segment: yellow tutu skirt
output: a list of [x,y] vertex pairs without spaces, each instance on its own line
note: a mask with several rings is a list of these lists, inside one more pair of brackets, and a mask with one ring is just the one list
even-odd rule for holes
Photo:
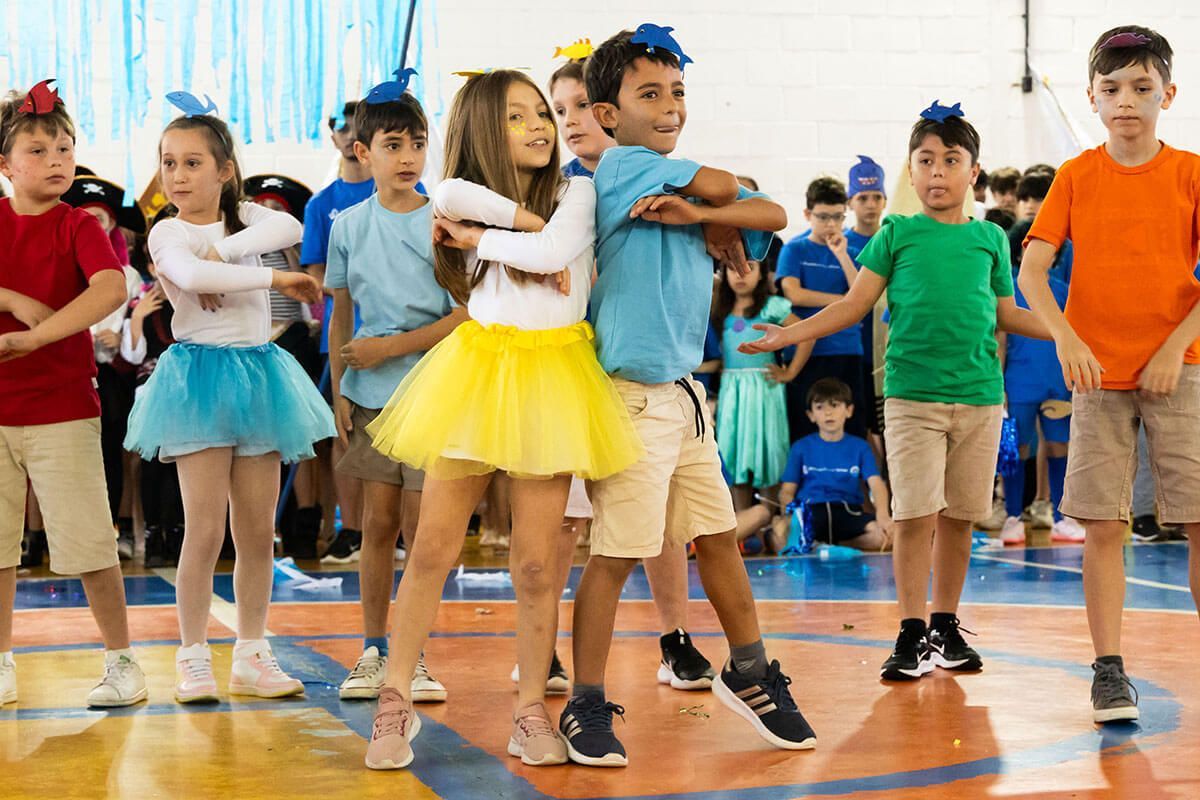
[[375,449],[392,459],[423,470],[436,479],[453,479],[500,470],[522,478],[570,474],[586,479],[602,479],[629,467],[645,453],[619,394],[595,357],[592,326],[585,321],[563,328],[532,331],[497,325],[484,326],[470,319],[427,353],[401,383],[381,413],[366,429]]

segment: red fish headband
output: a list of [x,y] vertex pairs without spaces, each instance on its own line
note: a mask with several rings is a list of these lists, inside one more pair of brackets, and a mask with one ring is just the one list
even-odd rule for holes
[[53,112],[57,106],[63,103],[56,89],[51,89],[48,85],[55,80],[55,77],[41,81],[28,92],[23,103],[18,107],[18,112],[39,116]]
[[1148,37],[1142,34],[1133,32],[1124,32],[1113,35],[1107,39],[1097,47],[1097,51],[1113,48],[1126,48],[1142,46],[1150,44],[1152,40]]

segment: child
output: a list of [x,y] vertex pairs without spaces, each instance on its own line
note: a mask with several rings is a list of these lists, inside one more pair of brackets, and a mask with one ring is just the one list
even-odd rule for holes
[[414,757],[409,742],[420,727],[406,692],[435,615],[446,574],[456,562],[471,515],[496,470],[509,473],[514,524],[510,564],[517,600],[518,701],[507,751],[529,765],[564,764],[567,755],[545,709],[544,697],[557,625],[559,590],[552,578],[572,474],[585,479],[605,478],[636,460],[643,451],[619,398],[594,357],[591,326],[584,320],[593,262],[595,195],[591,180],[561,178],[549,106],[535,84],[520,71],[497,70],[470,78],[454,99],[446,136],[446,179],[434,193],[436,278],[466,308],[471,318],[435,347],[405,377],[381,415],[367,427],[377,450],[426,472],[419,529],[396,596],[386,684],[382,691],[365,763],[374,769],[406,767]]
[[[867,156],[859,155],[859,162],[850,168],[848,178],[848,204],[854,215],[854,225],[843,230],[847,243],[847,251],[851,259],[856,259],[872,237],[879,231],[887,199],[885,191],[885,173],[882,166]],[[884,328],[882,322],[876,323],[876,310],[873,309],[862,321],[862,340],[863,344],[862,375],[863,415],[871,444],[877,453],[882,453],[882,400],[879,395],[882,380],[877,381],[876,358],[877,349],[876,344],[876,330]]]
[[[775,280],[781,291],[792,304],[794,313],[801,318],[812,316],[821,308],[843,297],[856,277],[858,269],[848,250],[848,241],[842,229],[846,213],[847,197],[845,188],[835,178],[823,177],[811,182],[806,193],[805,219],[813,226],[809,237],[796,237],[786,244],[780,254]],[[820,378],[835,377],[851,387],[857,410],[848,428],[855,435],[866,436],[863,382],[863,342],[862,327],[859,323],[817,341],[798,378],[788,384],[788,404],[790,440],[797,440],[815,431],[815,425],[807,418],[805,400],[808,389]]]
[[[786,508],[798,495],[809,506],[811,530],[816,541],[847,546],[862,550],[882,551],[890,545],[894,526],[889,513],[889,492],[879,472],[873,452],[865,440],[845,433],[845,424],[852,413],[852,397],[849,387],[837,380],[826,378],[814,384],[807,396],[809,416],[818,427],[818,431],[794,443],[788,456],[779,498],[780,506]],[[861,485],[868,484],[876,511],[875,516],[864,511]]]
[[[864,268],[847,295],[818,314],[786,329],[763,325],[764,339],[742,346],[753,353],[816,338],[857,323],[887,289],[891,317],[885,364],[885,438],[892,489],[895,530],[893,561],[902,625],[894,650],[881,667],[886,680],[915,679],[932,671],[935,665],[958,670],[978,670],[983,662],[960,634],[956,614],[970,556],[972,522],[989,515],[1002,421],[1003,379],[997,355],[996,328],[1045,339],[1046,333],[1027,310],[1018,309],[1013,301],[1008,242],[1000,228],[968,217],[962,212],[978,167],[979,135],[956,107],[947,108],[935,102],[913,127],[908,146],[911,182],[924,210],[910,217],[891,215],[859,256]],[[924,610],[932,565],[934,580],[932,613],[927,631]]]
[[712,315],[712,327],[720,333],[723,358],[716,433],[720,453],[732,478],[735,506],[739,510],[754,505],[754,490],[777,485],[787,460],[787,415],[785,386],[800,370],[808,350],[799,348],[787,367],[778,366],[772,354],[746,355],[736,350],[739,344],[757,336],[751,325],[757,322],[788,324],[797,321],[786,299],[770,294],[770,285],[762,274],[759,262],[750,260],[748,273],[744,276],[731,269],[724,269]]
[[[435,281],[432,246],[432,205],[414,189],[426,165],[427,121],[419,102],[407,92],[397,101],[359,103],[355,113],[355,149],[359,162],[370,169],[377,192],[339,215],[331,231],[325,277],[325,287],[333,293],[334,309],[330,327],[330,356],[335,416],[346,454],[335,466],[339,473],[364,482],[363,536],[358,568],[365,636],[363,654],[338,691],[342,699],[373,699],[378,697],[386,672],[388,613],[394,581],[397,530],[409,553],[416,530],[424,475],[420,470],[391,460],[373,449],[366,428],[425,351],[448,335],[467,315],[461,308],[453,311],[449,294]],[[413,701],[445,701],[446,688],[429,674],[421,659],[411,683]],[[355,307],[363,318],[361,328],[354,330]]]
[[0,102],[0,172],[12,183],[13,197],[0,200],[0,324],[0,704],[17,701],[17,683],[11,647],[16,583],[28,481],[34,486],[45,520],[52,572],[79,574],[105,648],[105,674],[86,701],[96,707],[130,706],[147,698],[145,679],[130,647],[124,588],[107,500],[100,440],[100,402],[94,383],[96,367],[88,328],[126,303],[126,283],[105,232],[93,216],[61,202],[74,174],[75,126],[58,97],[43,81],[26,96],[12,92]]
[[[1182,524],[1189,539],[1189,575],[1193,597],[1200,603],[1200,473],[1194,467],[1200,428],[1200,292],[1193,274],[1198,257],[1197,226],[1200,215],[1200,157],[1162,143],[1155,132],[1159,113],[1171,106],[1177,88],[1171,81],[1172,49],[1163,35],[1141,26],[1122,26],[1102,33],[1090,52],[1088,97],[1108,132],[1108,141],[1062,165],[1030,232],[1019,281],[1032,309],[1051,328],[1067,385],[1073,391],[1070,453],[1061,512],[1081,520],[1087,532],[1084,554],[1084,585],[1089,624],[1096,655],[1092,688],[1093,717],[1096,722],[1138,719],[1138,709],[1121,655],[1121,622],[1124,593],[1123,548],[1131,501],[1130,479],[1140,418],[1145,427],[1157,483],[1159,513],[1166,524]],[[1057,248],[1069,236],[1074,244],[1075,260],[1065,315],[1059,309],[1046,278]]]
[[[333,222],[339,213],[367,199],[376,190],[369,168],[358,161],[354,148],[356,139],[353,124],[357,101],[346,102],[339,114],[328,119],[331,141],[340,154],[338,177],[312,197],[305,207],[303,240],[301,245],[300,264],[319,281],[324,280],[330,234]],[[333,482],[343,526],[323,559],[333,563],[351,563],[356,560],[361,544],[362,482],[331,469],[345,454],[344,445],[338,436],[330,443],[331,451],[323,446],[318,450],[322,473],[329,468],[328,480]],[[323,518],[325,526],[332,528],[333,510],[316,506],[298,508],[293,548],[315,556]],[[325,294],[319,351],[323,360],[328,360],[328,328],[332,315],[332,294]]]
[[[665,541],[660,555],[643,559],[643,566],[660,621],[660,661],[656,678],[661,683],[682,690],[701,690],[710,688],[715,672],[707,658],[696,648],[688,632],[687,553],[681,542]],[[603,130],[592,113],[584,81],[584,60],[571,60],[557,69],[550,78],[549,92],[565,143],[575,158],[562,169],[567,178],[579,175],[591,178],[603,152],[616,145],[616,141]],[[575,544],[562,543],[559,580],[563,588],[568,583]],[[585,488],[572,486],[572,498],[587,500]],[[561,671],[561,691],[566,691],[566,675],[554,654],[553,665]],[[718,367],[721,354],[714,352]]]
[[988,184],[992,194],[993,202],[992,208],[1003,210],[1015,215],[1017,211],[1017,199],[1016,192],[1022,173],[1013,167],[1001,167],[989,174]]
[[[665,156],[673,151],[687,114],[678,45],[649,47],[633,40],[644,37],[626,30],[610,38],[589,57],[584,75],[595,118],[620,145],[605,152],[596,172],[598,276],[592,303],[600,363],[614,378],[648,454],[631,467],[593,485],[595,512],[590,557],[577,592],[573,626],[575,686],[558,724],[574,762],[618,767],[628,763],[624,748],[612,731],[612,715],[624,710],[604,696],[605,669],[620,591],[638,559],[659,554],[665,536],[694,544],[702,581],[731,645],[731,660],[711,684],[718,698],[750,722],[758,734],[779,748],[813,748],[816,739],[791,697],[778,662],[767,661],[744,564],[737,547],[735,513],[722,470],[702,387],[689,374],[700,364],[713,287],[712,250],[723,264],[745,267],[741,227],[776,231],[786,226],[786,212],[769,200],[744,193],[732,174]],[[755,235],[748,255],[761,259],[768,237]]]
[[1043,172],[1033,172],[1023,176],[1018,184],[1017,191],[1017,208],[1016,217],[1018,221],[1031,220],[1035,218],[1049,190],[1054,178],[1054,174],[1047,174]]
[[241,201],[241,177],[230,129],[214,115],[176,117],[165,129],[159,144],[161,185],[178,215],[155,224],[148,241],[151,256],[173,309],[172,332],[177,341],[159,358],[154,373],[138,395],[130,419],[126,447],[144,458],[177,463],[184,507],[185,535],[175,582],[182,643],[176,655],[175,700],[181,703],[216,702],[218,695],[207,638],[213,571],[225,534],[226,511],[230,510],[237,557],[233,579],[239,617],[229,687],[230,694],[273,698],[303,693],[303,684],[282,671],[264,634],[273,576],[274,511],[279,489],[280,463],[313,457],[313,443],[335,435],[332,416],[308,377],[292,357],[270,342],[269,287],[305,303],[320,297],[320,285],[309,275],[261,268],[259,256],[297,243],[301,225],[289,215]]

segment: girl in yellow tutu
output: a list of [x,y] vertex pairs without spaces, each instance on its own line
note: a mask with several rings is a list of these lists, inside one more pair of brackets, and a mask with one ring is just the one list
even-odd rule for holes
[[436,276],[472,317],[426,355],[405,378],[380,416],[367,427],[379,452],[426,471],[419,528],[396,596],[386,686],[382,689],[366,761],[371,768],[403,768],[414,758],[409,743],[419,729],[407,688],[435,616],[447,573],[456,563],[470,517],[496,470],[512,476],[513,534],[510,565],[517,602],[519,695],[508,752],[529,764],[562,764],[568,756],[544,705],[545,686],[557,629],[558,600],[555,559],[571,478],[600,479],[628,467],[641,457],[642,447],[617,392],[596,359],[586,315],[594,256],[596,191],[588,178],[562,179],[558,166],[556,131],[547,102],[536,85],[521,72],[499,70],[474,77],[457,93],[448,123],[445,165],[446,179],[433,194]]

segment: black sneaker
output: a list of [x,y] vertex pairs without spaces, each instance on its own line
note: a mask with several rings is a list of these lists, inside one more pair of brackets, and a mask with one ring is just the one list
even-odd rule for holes
[[791,679],[782,673],[778,661],[771,661],[765,677],[757,680],[737,672],[731,660],[712,684],[713,693],[727,706],[750,723],[764,740],[781,749],[795,750],[815,748],[816,740],[815,734],[797,707],[788,690]]
[[124,517],[118,519],[117,526],[117,543],[118,555],[120,560],[132,560],[134,552],[134,539],[133,520],[129,518]]
[[1181,529],[1171,526],[1161,526],[1153,514],[1135,517],[1131,524],[1133,540],[1141,542],[1158,542],[1177,541],[1186,539]]
[[881,667],[881,678],[885,680],[901,681],[917,679],[933,671],[935,667],[926,634],[922,631],[907,630],[902,628],[893,651]]
[[932,662],[935,666],[954,671],[976,671],[982,669],[982,660],[977,651],[968,645],[961,635],[959,622],[956,617],[951,625],[943,630],[931,628],[926,638]]
[[47,548],[45,530],[33,530],[25,529],[21,543],[21,552],[19,564],[22,567],[40,567],[44,560]]
[[1094,676],[1091,691],[1093,706],[1093,720],[1097,723],[1138,720],[1137,691],[1120,666],[1109,663],[1093,663]]
[[560,717],[559,728],[565,740],[570,760],[576,763],[591,766],[611,767],[626,766],[628,762],[624,747],[613,732],[612,719],[614,713],[623,717],[624,708],[606,700],[601,693],[591,693],[574,697],[568,701]]
[[547,679],[546,690],[546,694],[566,694],[569,688],[569,677],[556,652],[553,653],[552,661]]
[[710,663],[693,645],[689,634],[681,628],[660,638],[661,659],[656,678],[660,684],[668,684],[678,690],[700,690],[709,689],[715,676],[715,672]]
[[167,563],[167,548],[165,532],[158,526],[152,525],[146,527],[144,545],[144,566],[148,569],[165,567]]
[[327,564],[346,564],[353,563],[359,560],[362,543],[362,535],[360,531],[347,528],[343,528],[335,538],[326,554],[321,558],[321,562]]

